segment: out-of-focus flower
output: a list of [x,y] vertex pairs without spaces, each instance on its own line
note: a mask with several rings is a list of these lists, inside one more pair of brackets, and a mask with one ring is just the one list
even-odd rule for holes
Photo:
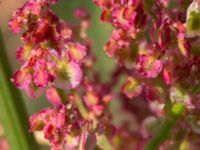
[[62,101],[60,97],[58,92],[57,92],[56,88],[52,88],[54,87],[47,89],[46,95],[51,104],[56,105],[61,105],[62,103]]
[[10,147],[6,139],[2,138],[0,138],[0,149],[3,150],[10,150]]
[[162,61],[158,59],[157,60],[154,56],[150,56],[145,54],[142,54],[137,57],[136,65],[136,69],[144,76],[148,78],[156,78],[162,70]]
[[193,104],[191,102],[191,98],[189,94],[180,87],[176,86],[174,86],[170,88],[170,98],[172,102],[176,102],[185,103],[188,108],[193,108]]
[[125,83],[122,88],[122,92],[129,98],[131,99],[131,98],[139,96],[141,94],[143,87],[141,83],[139,83],[139,81],[132,77],[128,77],[127,81]]

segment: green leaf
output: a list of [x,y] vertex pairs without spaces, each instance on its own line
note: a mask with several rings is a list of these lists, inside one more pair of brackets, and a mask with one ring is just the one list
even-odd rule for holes
[[144,149],[145,150],[157,150],[159,148],[160,144],[164,142],[168,136],[169,136],[170,132],[175,125],[177,121],[182,115],[185,109],[185,105],[182,103],[177,103],[173,105],[168,115],[165,119],[158,131],[154,136],[149,142]]
[[20,92],[13,86],[10,80],[11,74],[12,74],[12,70],[10,65],[6,54],[6,50],[4,46],[2,35],[0,30],[0,114],[1,114],[0,118],[4,128],[6,137],[7,137],[11,150],[37,150],[39,149],[32,135],[28,131],[29,126],[28,123],[28,119]]
[[192,11],[190,12],[190,16],[186,23],[187,29],[189,32],[196,31],[200,31],[200,12]]

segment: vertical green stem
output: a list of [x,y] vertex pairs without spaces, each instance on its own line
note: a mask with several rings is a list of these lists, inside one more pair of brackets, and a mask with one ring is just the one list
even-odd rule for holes
[[37,144],[36,143],[33,137],[29,132],[28,134],[28,120],[27,116],[20,92],[14,87],[10,81],[11,73],[12,75],[12,70],[7,57],[5,48],[1,32],[0,30],[0,115],[1,113],[0,118],[4,128],[6,137],[7,137],[10,147],[11,150],[38,150]]
[[168,136],[171,130],[175,125],[177,121],[181,116],[183,113],[185,109],[185,104],[181,103],[177,103],[173,105],[168,115],[161,126],[161,127],[157,133],[149,142],[144,149],[145,150],[157,150],[159,146]]
[[[89,117],[88,111],[86,109],[79,96],[74,92],[75,100],[74,100],[77,107],[80,112],[80,113],[84,119],[88,119]],[[102,149],[109,150],[113,150],[113,149],[108,140],[106,136],[104,135],[97,135],[97,145]],[[62,94],[62,95],[60,94],[65,92],[63,91],[64,92],[58,91],[58,93],[61,99],[67,99],[67,97]]]

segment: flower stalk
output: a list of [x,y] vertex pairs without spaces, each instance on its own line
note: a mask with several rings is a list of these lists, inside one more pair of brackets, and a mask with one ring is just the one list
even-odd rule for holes
[[[84,119],[88,119],[89,115],[82,101],[78,95],[74,93],[75,97],[74,100],[77,107],[81,114]],[[108,150],[113,150],[113,149],[105,135],[97,135],[97,145],[101,148]],[[64,98],[63,96],[62,98]]]
[[145,150],[157,150],[161,143],[163,143],[169,135],[172,129],[176,124],[177,121],[182,115],[183,114],[186,107],[185,108],[185,104],[181,103],[177,103],[173,105],[168,115],[161,126],[159,130],[155,135],[149,142],[144,149]]

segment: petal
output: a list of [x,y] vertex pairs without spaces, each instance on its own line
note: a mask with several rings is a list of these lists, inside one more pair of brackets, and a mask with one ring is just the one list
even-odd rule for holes
[[86,55],[86,47],[78,43],[71,43],[69,44],[68,44],[67,48],[68,46],[69,50],[68,53],[70,58],[71,58],[73,62],[80,63],[83,61]]
[[59,38],[66,39],[70,39],[72,35],[72,31],[67,23],[63,21],[61,21],[60,24],[57,25],[55,29],[55,34],[54,32],[55,36],[57,36]]
[[112,20],[112,12],[110,10],[106,9],[104,10],[103,11],[101,15],[101,21],[104,22],[111,22]]
[[162,87],[158,86],[152,86],[146,85],[145,88],[144,93],[145,91],[145,97],[149,102],[154,101],[163,102],[163,100],[164,102],[163,97],[165,97],[165,94]]
[[180,51],[182,55],[186,57],[190,56],[191,50],[191,48],[189,42],[187,41],[184,33],[179,33],[177,37],[178,37],[178,46]]
[[21,29],[21,22],[15,18],[14,18],[10,20],[9,23],[9,29],[14,33],[19,33]]
[[34,75],[34,82],[36,86],[43,88],[47,86],[48,84],[48,78],[49,80],[48,72],[45,70],[39,70],[35,72]]
[[19,47],[16,52],[16,56],[18,60],[22,63],[23,63],[28,60],[29,55],[30,57],[31,50],[31,46],[27,45],[23,47]]
[[64,126],[66,122],[66,107],[67,106],[63,105],[55,112],[55,117],[54,115],[52,121],[53,119],[52,123],[56,126],[56,128],[62,129]]
[[54,126],[49,122],[47,123],[46,123],[43,130],[45,139],[47,139],[50,143],[53,150],[60,150],[62,149],[63,139],[64,138],[61,131]]
[[72,62],[70,63],[69,64],[67,70],[68,75],[70,82],[71,87],[73,88],[77,87],[80,83],[82,79],[82,69],[81,71],[80,66]]
[[46,93],[46,95],[50,103],[54,105],[61,105],[62,103],[62,102],[59,95],[58,94],[55,88],[49,88]]
[[[120,7],[116,5],[114,8],[113,6],[112,15],[113,22],[116,27],[120,27],[126,30],[130,29],[133,25],[134,18],[136,17],[137,12],[132,10],[134,9],[133,8],[125,7]],[[126,15],[129,14],[131,15]]]
[[65,64],[66,65],[65,67],[58,70],[57,78],[56,79],[54,83],[56,87],[63,89],[69,89],[76,88],[80,83],[82,79],[82,71],[79,65],[73,62],[69,62],[71,63]]
[[149,56],[145,54],[141,54],[143,55],[139,55],[136,62],[136,70],[137,70],[143,75],[148,78],[156,78],[162,70],[162,61],[154,58],[153,56]]
[[191,102],[191,98],[189,94],[188,95],[187,91],[183,91],[185,90],[183,89],[178,86],[174,86],[170,88],[170,98],[172,102],[181,102],[187,104],[188,106],[192,106]]
[[98,116],[102,115],[104,110],[104,106],[100,105],[95,105],[97,106],[92,107],[92,111],[94,112],[96,116]]
[[119,47],[116,42],[115,40],[110,39],[106,44],[104,48],[104,50],[108,57],[113,57],[116,53],[119,48]]
[[99,98],[95,92],[87,92],[85,96],[83,97],[84,101],[87,106],[87,107],[91,107],[97,105],[98,101],[99,103]]
[[112,2],[110,1],[112,0],[94,0],[94,2],[97,6],[102,7],[110,7]]
[[42,7],[39,3],[35,2],[29,2],[28,4],[27,2],[26,8],[28,12],[28,10],[31,11],[32,14],[35,15],[39,16],[41,12],[42,8]]
[[29,85],[29,87],[25,89],[26,92],[28,96],[32,97],[33,99],[37,99],[38,98],[44,93],[45,89],[43,88],[36,87],[33,82]]
[[32,115],[29,119],[30,125],[30,131],[34,132],[35,131],[42,130],[46,122],[48,117],[47,116],[51,115],[53,112],[53,110],[49,108],[45,109],[44,109],[37,113]]
[[141,84],[134,78],[132,77],[128,77],[127,81],[125,83],[122,88],[122,92],[129,98],[131,99],[131,98],[139,96],[141,93],[143,88]]
[[82,8],[79,8],[75,10],[74,15],[75,17],[81,20],[86,20],[90,18],[90,14],[89,13],[86,9]]
[[172,77],[170,72],[166,69],[164,69],[163,72],[163,78],[167,85],[171,85],[172,81]]
[[154,78],[158,76],[162,69],[162,62],[159,60],[155,60],[149,69],[150,69],[148,72],[148,73],[147,77]]
[[24,69],[16,71],[11,80],[15,85],[17,87],[20,89],[27,89],[32,80],[32,78],[31,74],[26,71],[28,70],[22,70]]

